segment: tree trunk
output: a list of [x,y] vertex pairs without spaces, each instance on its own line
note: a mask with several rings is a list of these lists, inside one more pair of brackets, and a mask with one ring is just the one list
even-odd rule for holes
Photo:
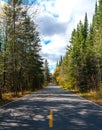
[[0,85],[0,100],[2,100],[2,87]]

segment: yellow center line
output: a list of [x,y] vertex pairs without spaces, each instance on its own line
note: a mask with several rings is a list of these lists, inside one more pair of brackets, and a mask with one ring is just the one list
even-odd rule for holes
[[50,109],[49,122],[49,127],[52,128],[53,126],[53,111],[54,110]]

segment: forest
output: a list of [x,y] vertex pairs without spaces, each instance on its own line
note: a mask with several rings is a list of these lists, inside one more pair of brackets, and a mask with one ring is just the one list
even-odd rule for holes
[[[35,20],[36,18],[37,10],[31,14],[29,12],[30,6],[22,6],[23,0],[9,0],[8,4],[3,5],[0,12],[0,99],[2,99],[2,94],[8,92],[13,92],[17,96],[21,92],[23,96],[24,91],[29,90],[33,90],[39,89],[47,85],[50,80],[50,74],[48,66],[48,62],[42,57],[40,52],[42,47],[41,44],[40,34],[39,34]],[[88,19],[88,15],[89,14],[85,13],[84,23],[80,20],[76,28],[75,27],[71,33],[70,42],[67,47],[65,56],[61,57],[57,64],[54,72],[54,76],[57,84],[58,84],[64,87],[62,88],[79,90],[81,92],[88,92],[93,91],[97,92],[101,90],[102,92],[102,0],[98,0],[100,1],[96,2],[95,9],[91,24],[89,24]]]
[[2,8],[1,7],[0,18],[0,99],[2,99],[2,93],[9,92],[13,92],[16,97],[20,91],[23,95],[24,90],[33,90],[41,88],[48,82],[49,82],[49,73],[48,62],[42,57],[40,53],[41,49],[41,42],[38,30],[37,31],[37,26],[35,23],[35,19],[37,11],[38,10],[34,11],[30,16],[29,10],[31,6],[24,5],[22,7],[22,0],[9,0],[9,4],[4,4]]
[[56,68],[54,74],[57,83],[67,89],[75,89],[80,91],[81,92],[85,92],[96,91],[102,90],[102,0],[100,0],[96,3],[95,7],[95,11],[92,20],[92,22],[89,26],[88,19],[88,15],[89,14],[85,13],[84,23],[80,20],[76,28],[74,28],[71,34],[70,41],[70,45],[67,46],[66,52],[65,56],[61,57],[56,66]]

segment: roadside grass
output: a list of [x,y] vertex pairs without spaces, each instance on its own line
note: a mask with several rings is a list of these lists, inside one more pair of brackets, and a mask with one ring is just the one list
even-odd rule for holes
[[46,87],[46,86],[41,87],[43,88],[35,88],[35,90],[31,91],[33,90],[25,91],[23,92],[23,96],[21,92],[18,93],[18,96],[15,96],[13,92],[10,92],[2,94],[3,99],[1,100],[0,101],[0,106],[2,106],[10,102],[17,100],[19,98],[32,93],[33,92],[35,92],[42,89]]
[[62,87],[61,85],[61,88],[65,89],[63,90],[68,90],[86,99],[96,103],[97,104],[101,105],[102,107],[102,86],[99,91],[95,92],[97,91],[83,92],[82,94],[79,90],[70,88],[71,87],[67,88],[69,87]]
[[20,91],[18,95],[19,96],[14,96],[14,93],[12,92],[5,93],[2,95],[3,99],[1,100],[0,101],[0,106],[2,106],[10,102],[17,100],[17,99],[26,95],[32,93],[32,91],[25,91],[23,95],[22,95]]
[[97,91],[92,91],[84,93],[82,93],[76,90],[70,90],[73,92],[79,95],[80,96],[92,101],[102,106],[102,90],[95,92]]

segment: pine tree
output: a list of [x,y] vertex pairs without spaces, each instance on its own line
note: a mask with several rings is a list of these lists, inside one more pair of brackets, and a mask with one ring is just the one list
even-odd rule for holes
[[84,23],[83,27],[84,25],[83,30],[84,41],[86,44],[88,33],[88,23],[87,12],[85,15]]
[[47,85],[50,81],[50,74],[48,64],[48,62],[46,58],[44,65],[44,72],[45,84]]
[[96,63],[97,71],[98,71],[96,75],[97,75],[97,80],[96,84],[97,84],[96,90],[99,89],[99,86],[102,80],[102,68],[101,70],[102,66],[102,59],[101,61],[102,53],[102,21],[101,23],[102,16],[102,12],[101,14],[102,10],[102,0],[99,0],[99,2],[98,7],[96,3],[96,7],[94,19],[94,35],[95,33],[94,38],[94,50],[96,61],[95,59]]

